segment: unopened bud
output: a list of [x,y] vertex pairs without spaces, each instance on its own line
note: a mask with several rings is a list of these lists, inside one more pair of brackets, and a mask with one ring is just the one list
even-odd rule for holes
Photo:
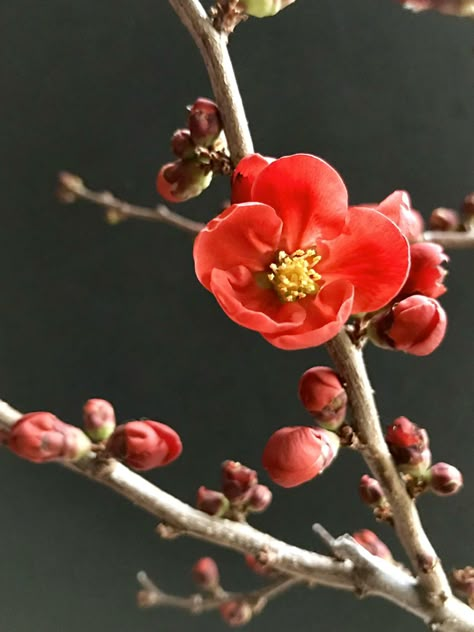
[[187,129],[179,129],[174,132],[171,141],[171,145],[173,153],[178,157],[186,159],[191,158],[195,155],[195,146],[192,140],[190,131]]
[[179,160],[172,163],[168,163],[161,168],[158,174],[156,184],[157,190],[160,195],[168,201],[174,203],[183,202],[199,195],[209,186],[212,180],[212,172],[208,169],[200,165],[197,161],[191,160]]
[[393,562],[393,557],[388,547],[378,537],[375,533],[368,529],[364,529],[352,534],[355,541],[373,555],[382,558],[389,562]]
[[237,165],[232,175],[232,181],[231,204],[243,203],[252,201],[251,194],[253,185],[257,177],[261,172],[265,168],[274,161],[274,158],[267,157],[260,154],[251,154],[244,157]]
[[233,627],[237,627],[245,625],[251,620],[253,613],[251,606],[245,601],[230,601],[223,604],[220,608],[220,613],[224,621],[229,625]]
[[473,192],[469,194],[464,198],[462,207],[462,211],[466,217],[470,218],[474,218],[474,192]]
[[400,297],[405,297],[414,294],[420,294],[432,298],[437,298],[446,292],[446,288],[443,283],[447,273],[447,271],[441,266],[450,259],[440,245],[428,242],[421,242],[410,245],[410,255],[411,263],[408,277],[400,293]]
[[431,464],[431,452],[429,448],[429,439],[426,431],[415,424],[405,417],[398,417],[387,430],[385,438],[391,454],[399,470],[416,477],[422,477],[426,476],[427,471]]
[[208,489],[202,485],[198,490],[197,494],[196,505],[199,510],[212,516],[221,517],[226,514],[230,507],[229,501],[223,493],[217,491]]
[[116,420],[113,406],[106,400],[94,398],[87,401],[83,407],[83,422],[86,433],[93,441],[98,442],[106,440],[113,432],[116,426]]
[[474,608],[474,567],[470,566],[466,566],[464,569],[454,569],[452,573],[453,587],[456,592],[460,593],[467,597],[467,601],[472,608]]
[[403,351],[412,355],[423,356],[432,353],[441,343],[445,335],[447,324],[447,317],[443,308],[435,299],[416,294],[400,301],[386,311],[375,316],[369,323],[368,334],[372,342],[378,346],[387,349]]
[[376,507],[386,500],[380,483],[376,480],[368,475],[362,475],[359,486],[359,493],[362,501],[366,504],[372,507]]
[[248,567],[254,572],[258,575],[263,576],[271,576],[277,574],[276,570],[267,564],[260,562],[254,555],[248,554],[245,557],[245,561]]
[[240,0],[238,5],[246,14],[260,18],[273,16],[291,4],[296,0]]
[[132,468],[143,471],[167,465],[179,457],[182,451],[182,444],[179,436],[170,426],[151,420],[131,421],[118,427],[107,441],[106,448],[107,453]]
[[431,229],[437,231],[456,231],[460,224],[460,220],[459,213],[453,209],[440,207],[433,210],[430,216],[429,223]]
[[192,576],[195,583],[201,590],[212,592],[219,586],[220,580],[219,570],[215,561],[210,557],[199,558],[192,568]]
[[347,404],[347,395],[338,376],[331,368],[323,366],[317,366],[309,369],[302,376],[299,383],[299,396],[305,408],[313,415],[315,419],[320,425],[329,430],[337,430],[342,424],[346,416]]
[[247,503],[247,509],[252,512],[259,513],[264,511],[268,508],[272,501],[272,493],[268,487],[264,485],[259,484],[251,489],[249,497]]
[[463,484],[463,478],[462,473],[452,465],[442,462],[433,465],[429,472],[429,485],[432,491],[438,495],[443,496],[453,495],[459,491]]
[[257,472],[235,461],[226,460],[222,464],[221,474],[222,486],[222,490],[226,497],[232,502],[247,501],[249,490],[258,483]]
[[418,12],[428,10],[435,10],[448,15],[453,15],[461,17],[474,17],[474,4],[473,0],[398,0],[404,7],[413,11]]
[[77,461],[90,452],[91,443],[88,437],[79,428],[65,423],[49,412],[34,412],[25,415],[16,422],[9,433],[8,446],[15,454],[30,461],[38,463],[53,461]]
[[196,146],[211,147],[219,136],[223,128],[221,116],[217,104],[206,98],[198,98],[190,108],[188,123],[191,138]]

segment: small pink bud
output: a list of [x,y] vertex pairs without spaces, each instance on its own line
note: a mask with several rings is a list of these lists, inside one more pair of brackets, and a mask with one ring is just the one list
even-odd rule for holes
[[405,417],[400,417],[395,419],[391,426],[387,429],[385,438],[391,454],[400,471],[414,476],[421,477],[425,476],[427,471],[431,464],[431,452],[429,448],[429,439],[426,431],[415,424]]
[[467,196],[466,195],[463,201],[462,210],[463,214],[468,218],[473,218],[474,216],[474,192],[470,192]]
[[465,568],[452,570],[453,587],[457,593],[460,593],[466,596],[469,605],[474,609],[474,567],[470,566],[466,566]]
[[179,160],[172,163],[168,163],[161,168],[157,176],[156,186],[159,194],[165,199],[170,202],[176,203],[185,201],[201,194],[211,184],[213,173],[206,168],[200,165],[197,161],[191,160]]
[[198,146],[211,147],[219,136],[223,128],[221,116],[217,104],[206,98],[198,98],[190,109],[188,124],[192,141]]
[[177,157],[185,159],[192,158],[195,154],[195,146],[191,138],[191,132],[187,129],[179,129],[174,132],[171,141],[171,147],[173,152]]
[[447,315],[437,300],[417,294],[404,299],[397,303],[390,309],[375,316],[370,322],[368,330],[369,336],[373,343],[382,348],[403,351],[412,355],[423,356],[432,353],[441,343],[445,335],[447,324]]
[[362,501],[366,504],[372,507],[375,507],[381,504],[385,499],[384,493],[380,484],[377,480],[367,475],[362,475],[359,486],[359,493]]
[[414,243],[410,247],[411,262],[409,274],[406,282],[400,293],[400,296],[408,296],[414,294],[418,294],[432,298],[437,298],[446,292],[446,288],[443,284],[447,272],[441,265],[450,260],[440,245],[428,242]]
[[221,517],[226,514],[230,506],[229,500],[220,492],[208,489],[202,485],[198,490],[197,495],[196,505],[199,510],[212,516]]
[[220,606],[220,614],[225,622],[232,627],[239,627],[245,625],[251,620],[253,613],[251,606],[245,601],[229,601]]
[[373,555],[382,558],[389,562],[393,562],[393,558],[391,553],[387,546],[381,541],[375,533],[368,529],[364,529],[352,534],[355,541]]
[[432,491],[436,494],[442,496],[452,495],[458,492],[463,485],[463,478],[462,473],[452,465],[442,462],[433,465],[429,472],[429,484]]
[[276,570],[267,564],[261,563],[254,555],[248,554],[245,557],[245,561],[248,567],[254,572],[258,575],[263,576],[271,576],[276,574]]
[[246,501],[249,490],[256,485],[258,481],[257,474],[255,471],[235,461],[226,460],[222,464],[221,474],[222,486],[222,490],[226,497],[232,502]]
[[273,481],[283,487],[289,488],[305,483],[320,474],[330,465],[337,455],[340,444],[339,437],[333,433],[322,428],[312,428],[299,426],[281,428],[272,435],[265,446],[262,459],[264,467]]
[[8,446],[14,453],[23,458],[33,462],[40,463],[52,461],[76,461],[82,458],[90,451],[91,443],[89,439],[79,428],[65,423],[49,412],[33,412],[25,415],[16,422],[9,433]]
[[220,585],[220,579],[219,570],[215,561],[210,557],[199,558],[192,568],[192,576],[195,583],[201,590],[212,592]]
[[116,420],[113,406],[107,400],[97,399],[90,399],[83,405],[83,422],[86,433],[93,441],[98,442],[106,440],[113,432],[116,426]]
[[231,204],[243,203],[251,201],[251,193],[252,187],[259,173],[275,159],[267,157],[258,154],[250,154],[242,159],[238,164],[233,173],[232,178]]
[[347,404],[347,394],[338,376],[333,370],[328,367],[322,366],[316,366],[307,370],[300,379],[299,386],[299,395],[304,407],[311,413],[319,424],[329,430],[337,430],[342,424],[346,416]]
[[264,485],[259,484],[251,489],[249,497],[247,503],[247,509],[252,512],[259,513],[264,511],[268,508],[272,501],[272,493],[268,487]]
[[460,224],[460,218],[458,212],[453,209],[440,207],[433,210],[430,216],[429,223],[431,229],[437,231],[456,231]]
[[244,10],[248,15],[259,18],[275,16],[274,15],[294,2],[296,0],[240,0],[238,6]]
[[141,420],[131,422],[118,426],[107,442],[106,449],[109,454],[118,460],[135,469],[144,471],[167,465],[179,457],[182,451],[182,444],[179,436],[170,426],[151,420]]

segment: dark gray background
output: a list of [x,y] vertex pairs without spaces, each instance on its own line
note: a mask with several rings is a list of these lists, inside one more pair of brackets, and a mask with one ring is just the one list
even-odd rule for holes
[[[151,473],[149,478],[190,502],[198,485],[216,486],[220,461],[232,457],[258,468],[264,441],[277,426],[309,422],[295,395],[299,374],[312,364],[328,362],[324,349],[288,353],[272,348],[256,334],[233,325],[194,278],[190,237],[163,226],[128,222],[112,229],[89,205],[63,207],[54,200],[55,174],[62,168],[81,174],[92,186],[107,188],[133,201],[155,205],[154,178],[158,167],[170,158],[168,140],[172,131],[185,122],[185,104],[210,92],[204,68],[189,37],[164,0],[122,1],[0,0],[1,159],[1,255],[0,395],[24,411],[45,409],[78,424],[82,402],[93,395],[113,400],[121,420],[147,415],[168,422],[181,432],[186,451],[171,468]],[[456,205],[473,186],[473,24],[437,15],[412,16],[390,0],[301,0],[274,19],[247,21],[233,38],[231,48],[257,148],[270,156],[305,151],[321,155],[338,169],[347,182],[353,202],[379,200],[396,188],[406,188],[425,215],[436,205]],[[6,632],[213,631],[225,629],[216,614],[193,619],[170,610],[140,612],[134,605],[135,571],[144,568],[169,591],[190,592],[189,567],[200,554],[213,554],[222,562],[225,585],[241,589],[258,584],[237,555],[191,541],[161,542],[153,532],[154,520],[107,490],[53,466],[33,466],[3,451],[0,459],[2,499],[0,523],[0,627]],[[466,491],[452,499],[425,498],[420,503],[426,527],[448,566],[472,563],[473,415],[472,369],[473,253],[461,252],[452,255],[448,294],[443,300],[451,320],[443,347],[425,360],[370,349],[369,362],[384,422],[404,413],[429,429],[435,459],[451,461],[465,471]],[[323,478],[291,491],[276,490],[273,509],[253,523],[301,546],[320,548],[309,528],[318,519],[334,533],[374,527],[402,558],[387,527],[376,525],[357,497],[357,478],[365,470],[356,454],[343,454]],[[422,624],[390,605],[323,589],[310,592],[298,588],[272,605],[247,627],[254,631],[319,630],[422,630]],[[212,218],[229,191],[224,179],[201,197],[178,208],[193,218]]]

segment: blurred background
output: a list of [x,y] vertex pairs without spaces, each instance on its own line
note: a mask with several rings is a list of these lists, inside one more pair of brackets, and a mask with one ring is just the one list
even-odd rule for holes
[[[186,120],[185,106],[199,96],[211,96],[204,67],[187,32],[164,0],[125,1],[0,0],[1,143],[0,147],[1,227],[0,395],[22,411],[49,409],[67,421],[80,424],[82,402],[93,396],[112,400],[120,420],[146,416],[169,423],[180,432],[186,449],[180,461],[148,478],[182,499],[192,503],[198,485],[217,486],[221,460],[233,458],[260,470],[260,454],[267,437],[279,426],[311,422],[295,395],[298,379],[308,366],[328,362],[324,348],[288,353],[271,347],[259,335],[232,324],[194,277],[190,237],[166,226],[132,222],[108,227],[98,209],[84,204],[62,207],[54,198],[56,173],[64,169],[80,174],[91,187],[106,188],[131,201],[154,206],[158,201],[153,185],[158,168],[171,158],[169,137]],[[434,14],[412,15],[390,0],[301,0],[271,20],[251,20],[239,27],[230,44],[257,150],[272,156],[308,151],[326,158],[344,176],[353,202],[379,201],[396,188],[406,188],[426,218],[433,206],[457,206],[473,185],[473,23]],[[35,466],[0,451],[1,495],[0,627],[7,632],[84,632],[218,631],[226,628],[215,613],[193,618],[182,612],[167,610],[140,611],[135,607],[136,572],[144,568],[165,590],[185,594],[193,590],[189,569],[198,556],[211,554],[221,563],[225,587],[243,590],[260,585],[239,555],[186,539],[164,543],[154,534],[155,520],[116,495],[55,466]],[[425,497],[419,502],[425,525],[447,568],[472,564],[474,470],[472,288],[473,252],[454,252],[450,263],[449,292],[443,299],[451,324],[443,346],[427,359],[369,349],[368,361],[384,423],[404,414],[429,430],[435,460],[451,461],[465,473],[466,489],[454,498]],[[371,527],[404,559],[388,527],[376,524],[357,498],[358,477],[366,471],[358,455],[345,452],[322,478],[294,490],[275,489],[273,508],[252,521],[256,526],[300,546],[322,550],[310,527],[317,520],[335,534]],[[253,632],[360,630],[424,630],[422,623],[385,602],[318,588],[312,591],[297,588],[272,604],[247,627]],[[178,208],[190,217],[205,221],[217,213],[229,190],[223,178],[202,196]]]

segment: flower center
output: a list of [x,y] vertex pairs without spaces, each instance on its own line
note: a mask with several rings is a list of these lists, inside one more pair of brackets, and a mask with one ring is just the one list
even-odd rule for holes
[[303,250],[299,249],[289,256],[284,250],[278,252],[276,261],[270,265],[271,272],[267,273],[267,277],[280,299],[284,302],[292,303],[304,298],[309,295],[317,294],[320,288],[317,282],[322,277],[312,268],[322,259],[316,253],[314,249]]

